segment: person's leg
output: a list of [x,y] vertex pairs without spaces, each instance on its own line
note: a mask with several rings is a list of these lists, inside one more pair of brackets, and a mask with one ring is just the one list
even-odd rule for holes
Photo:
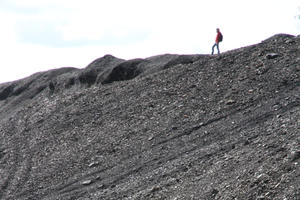
[[211,55],[215,54],[214,53],[214,49],[216,45],[216,42],[212,47],[212,54]]
[[219,43],[216,43],[217,51],[218,49],[218,54],[220,54],[219,45]]

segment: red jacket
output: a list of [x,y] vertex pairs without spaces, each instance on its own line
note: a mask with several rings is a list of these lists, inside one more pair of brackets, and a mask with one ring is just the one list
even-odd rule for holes
[[220,42],[221,33],[220,30],[217,34],[215,42],[218,43]]

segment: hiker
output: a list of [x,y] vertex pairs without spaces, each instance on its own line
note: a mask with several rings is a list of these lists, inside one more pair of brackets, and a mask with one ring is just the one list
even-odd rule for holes
[[217,47],[218,53],[219,54],[220,54],[219,45],[219,44],[223,39],[223,37],[221,33],[219,28],[217,28],[216,31],[217,31],[217,35],[216,38],[215,43],[212,48],[212,56],[214,53],[214,48]]

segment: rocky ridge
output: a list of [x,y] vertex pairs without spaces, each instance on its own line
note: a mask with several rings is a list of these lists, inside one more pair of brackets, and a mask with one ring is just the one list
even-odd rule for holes
[[65,68],[41,72],[24,79],[0,85],[0,199],[300,199],[300,132],[300,37],[278,34],[258,44],[223,53],[219,56],[199,55],[161,55],[144,59],[124,60],[108,55],[94,61],[86,69]]

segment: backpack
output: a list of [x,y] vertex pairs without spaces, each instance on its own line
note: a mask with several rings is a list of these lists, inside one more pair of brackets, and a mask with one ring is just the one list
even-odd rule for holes
[[222,33],[220,33],[219,40],[219,42],[222,42],[223,41],[223,37]]

